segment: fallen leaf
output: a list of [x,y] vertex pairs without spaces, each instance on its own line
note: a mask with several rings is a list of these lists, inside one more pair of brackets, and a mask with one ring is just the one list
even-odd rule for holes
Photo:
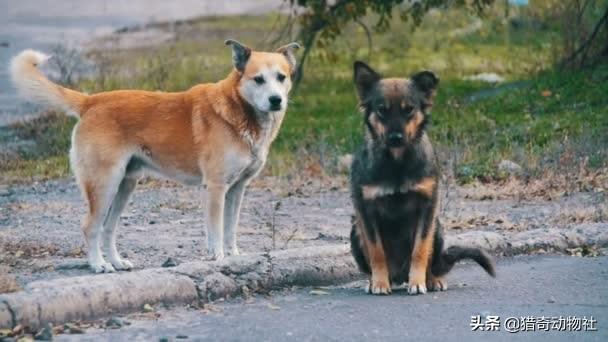
[[541,95],[544,97],[550,97],[552,94],[553,93],[549,90],[545,90],[541,92]]
[[78,326],[77,324],[67,323],[63,325],[63,332],[65,332],[69,334],[82,334],[85,332],[82,326]]
[[14,335],[18,335],[23,331],[23,327],[20,323],[19,325],[15,326],[12,331],[12,334]]
[[203,310],[205,310],[209,312],[222,312],[222,311],[221,307],[216,306],[211,304],[204,304],[203,306]]
[[280,306],[275,305],[271,303],[269,303],[268,302],[267,307],[273,310],[279,310],[281,309]]
[[32,336],[26,335],[27,336],[23,336],[17,339],[17,342],[33,342],[34,340]]
[[330,293],[326,291],[315,289],[316,290],[311,290],[309,293],[309,294],[314,295],[329,295]]

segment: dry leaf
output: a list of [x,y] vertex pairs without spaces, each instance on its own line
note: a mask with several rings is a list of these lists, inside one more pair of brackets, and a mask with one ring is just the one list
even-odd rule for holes
[[315,289],[316,290],[311,290],[309,293],[309,294],[314,295],[329,295],[330,293],[326,291]]
[[269,303],[268,302],[267,307],[273,310],[279,310],[281,309],[280,306],[275,305],[271,303]]

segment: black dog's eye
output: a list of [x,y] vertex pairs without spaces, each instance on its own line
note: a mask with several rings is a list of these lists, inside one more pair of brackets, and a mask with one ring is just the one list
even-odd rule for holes
[[287,77],[283,74],[279,73],[277,76],[278,81],[282,83],[285,79]]
[[261,85],[265,83],[265,80],[263,76],[256,76],[253,78],[256,83],[256,84]]
[[414,107],[409,105],[407,106],[403,109],[403,113],[407,116],[411,116],[412,115],[414,111]]
[[377,108],[376,112],[379,117],[382,118],[385,116],[386,112],[386,107],[383,105],[379,105]]

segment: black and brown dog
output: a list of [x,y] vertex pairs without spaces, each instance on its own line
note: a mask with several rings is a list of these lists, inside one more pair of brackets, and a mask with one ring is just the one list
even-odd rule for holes
[[351,189],[355,210],[355,214],[351,236],[351,248],[355,259],[362,271],[371,275],[368,292],[375,294],[387,294],[391,292],[391,285],[407,282],[409,294],[424,294],[428,290],[447,290],[447,285],[444,276],[458,260],[468,258],[478,262],[490,275],[495,276],[493,259],[482,249],[453,246],[444,251],[442,232],[437,219],[438,201],[438,180],[439,172],[432,145],[425,131],[428,122],[433,99],[439,80],[431,71],[422,71],[408,79],[384,78],[363,62],[354,62],[354,78],[366,129],[365,142],[353,159],[351,171]]

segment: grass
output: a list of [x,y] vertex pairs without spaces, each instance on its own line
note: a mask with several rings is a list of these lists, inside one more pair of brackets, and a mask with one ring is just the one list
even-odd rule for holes
[[0,144],[13,140],[27,141],[32,143],[17,149],[18,157],[5,157],[0,164],[0,183],[23,181],[52,179],[67,176],[70,172],[69,167],[68,152],[70,145],[70,133],[76,120],[59,113],[51,112],[31,121],[15,124],[8,127],[9,135],[1,135]]
[[[284,125],[271,151],[266,173],[281,176],[293,176],[299,174],[335,174],[338,157],[351,152],[362,139],[363,125],[357,107],[352,78],[352,62],[357,59],[365,60],[386,76],[407,76],[421,69],[431,69],[441,77],[441,83],[434,109],[430,134],[448,171],[464,183],[476,179],[501,179],[495,167],[501,159],[517,161],[532,176],[541,177],[546,169],[577,168],[597,168],[605,166],[608,155],[608,97],[608,65],[592,70],[572,71],[553,68],[561,47],[559,27],[548,21],[539,26],[512,26],[499,7],[482,20],[462,10],[436,11],[430,13],[416,31],[412,31],[409,24],[394,20],[391,31],[373,34],[373,50],[369,51],[364,30],[358,25],[348,26],[341,38],[327,46],[314,50],[306,66],[304,81],[292,100]],[[100,66],[99,76],[80,82],[79,88],[91,92],[123,88],[175,91],[184,90],[197,83],[218,80],[230,71],[230,51],[222,45],[225,38],[234,37],[259,49],[268,49],[279,15],[211,18],[200,18],[174,27],[178,37],[174,42],[131,50],[104,50],[90,53]],[[47,125],[41,135],[34,135],[37,143],[50,147],[51,151],[24,157],[14,165],[1,167],[3,173],[31,175],[45,173],[48,177],[65,175],[68,130],[74,122],[55,118],[56,123]],[[507,83],[523,81],[518,88],[503,88],[476,81],[465,81],[464,76],[492,71],[506,78]],[[470,96],[489,89],[497,94],[472,101]],[[517,16],[533,21],[538,17],[523,10]]]

